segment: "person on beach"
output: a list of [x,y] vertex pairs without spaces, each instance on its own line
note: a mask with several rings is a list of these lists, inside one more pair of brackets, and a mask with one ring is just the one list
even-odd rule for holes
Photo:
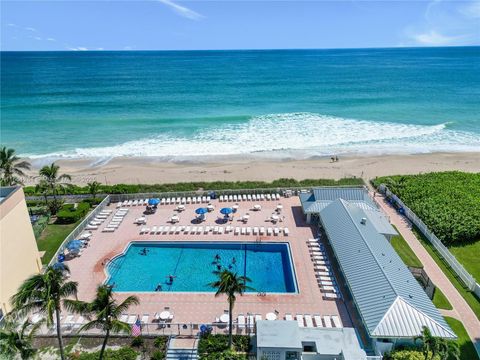
[[155,289],[156,292],[162,291],[162,286],[159,282],[159,285],[158,283]]
[[148,251],[146,248],[143,248],[140,253],[140,255],[145,256],[147,255]]

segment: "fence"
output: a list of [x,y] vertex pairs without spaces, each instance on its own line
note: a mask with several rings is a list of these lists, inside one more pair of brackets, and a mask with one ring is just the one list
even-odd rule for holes
[[59,247],[54,255],[50,261],[49,265],[52,265],[57,262],[58,255],[64,251],[66,244],[70,241],[74,239],[83,232],[86,226],[98,213],[104,209],[104,207],[110,203],[110,196],[107,195],[96,207],[93,211],[91,211],[75,229],[67,236]]
[[390,198],[403,209],[405,215],[420,231],[425,237],[434,247],[438,253],[442,258],[450,267],[466,286],[470,291],[474,291],[477,296],[480,296],[480,285],[476,283],[475,278],[469,273],[465,269],[435,235],[428,228],[418,216],[411,210],[394,194],[383,184],[378,188],[386,197]]

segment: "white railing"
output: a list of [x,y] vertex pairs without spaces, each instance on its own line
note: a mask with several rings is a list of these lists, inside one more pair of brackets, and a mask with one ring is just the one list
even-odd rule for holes
[[56,263],[58,258],[58,255],[64,251],[66,244],[70,241],[74,239],[83,232],[87,224],[100,212],[110,203],[110,197],[108,194],[95,208],[94,210],[90,212],[64,240],[57,250],[53,257],[51,259],[48,265],[50,266]]
[[447,263],[457,276],[459,277],[469,290],[473,291],[478,294],[480,294],[480,286],[477,284],[475,279],[458,261],[436,236],[433,232],[431,232],[421,219],[409,208],[393,193],[383,184],[379,188],[380,191],[390,198],[402,208],[406,217],[416,226],[425,237],[434,247],[443,260]]

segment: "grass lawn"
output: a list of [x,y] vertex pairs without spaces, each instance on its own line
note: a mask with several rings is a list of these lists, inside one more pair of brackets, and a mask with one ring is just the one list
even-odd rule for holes
[[454,318],[449,317],[445,317],[445,319],[455,333],[458,337],[458,343],[461,351],[461,355],[460,360],[479,360],[478,354],[477,354],[472,342],[469,337],[462,323]]
[[[391,239],[391,244],[404,263],[408,266],[412,267],[423,268],[423,265],[408,244],[400,234],[395,236]],[[398,229],[394,228],[398,231],[399,233]]]
[[474,243],[457,246],[453,246],[449,247],[450,251],[456,258],[465,268],[476,280],[478,282],[480,282],[480,262],[478,258],[480,251],[480,239]]
[[39,251],[46,251],[42,259],[42,264],[48,264],[51,259],[63,241],[67,236],[81,221],[81,220],[76,223],[67,225],[51,224],[47,225],[45,229],[42,233],[40,237],[37,241]]
[[451,310],[453,309],[452,305],[450,304],[448,300],[438,287],[436,287],[434,293],[433,299],[433,303],[436,307],[440,309]]
[[454,273],[439,256],[436,251],[432,244],[427,240],[424,237],[417,229],[413,228],[414,233],[430,255],[455,287],[473,310],[476,316],[480,319],[480,299],[476,297],[473,293],[467,290]]

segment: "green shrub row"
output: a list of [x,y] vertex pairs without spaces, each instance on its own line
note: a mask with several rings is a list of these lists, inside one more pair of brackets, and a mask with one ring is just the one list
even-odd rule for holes
[[[206,356],[213,354],[218,354],[228,350],[228,335],[216,334],[218,335],[206,335],[201,338],[198,345],[198,351],[201,357],[207,358]],[[241,335],[233,335],[233,347],[236,351],[244,353],[248,353],[250,346],[250,337]]]
[[[137,360],[138,353],[134,350],[129,347],[123,347],[117,350],[105,349],[104,360]],[[99,360],[99,351],[95,352],[89,353],[82,353],[76,357],[72,357],[72,359],[79,360]]]
[[414,212],[420,217],[430,230],[446,245],[473,242],[480,239],[480,173],[466,173],[455,171],[422,174],[418,175],[381,177],[374,180],[373,184],[377,186],[383,183],[394,193]]
[[[364,185],[363,179],[358,178],[344,178],[339,180],[327,179],[308,179],[304,180],[286,179],[279,179],[271,182],[257,181],[248,181],[226,182],[222,181],[212,182],[193,182],[166,184],[129,184],[101,185],[99,188],[99,193],[114,194],[145,193],[168,192],[196,191],[201,190],[253,189],[260,188],[297,187],[327,186]],[[73,185],[67,188],[65,194],[74,195],[89,195],[88,186],[81,186]],[[36,190],[34,186],[28,186],[24,188],[25,196],[41,196],[42,194]]]
[[77,205],[75,208],[75,204],[67,204],[63,205],[59,212],[57,214],[57,218],[56,223],[61,224],[68,224],[75,223],[86,215],[90,208],[90,204],[87,202],[81,202],[76,204]]

